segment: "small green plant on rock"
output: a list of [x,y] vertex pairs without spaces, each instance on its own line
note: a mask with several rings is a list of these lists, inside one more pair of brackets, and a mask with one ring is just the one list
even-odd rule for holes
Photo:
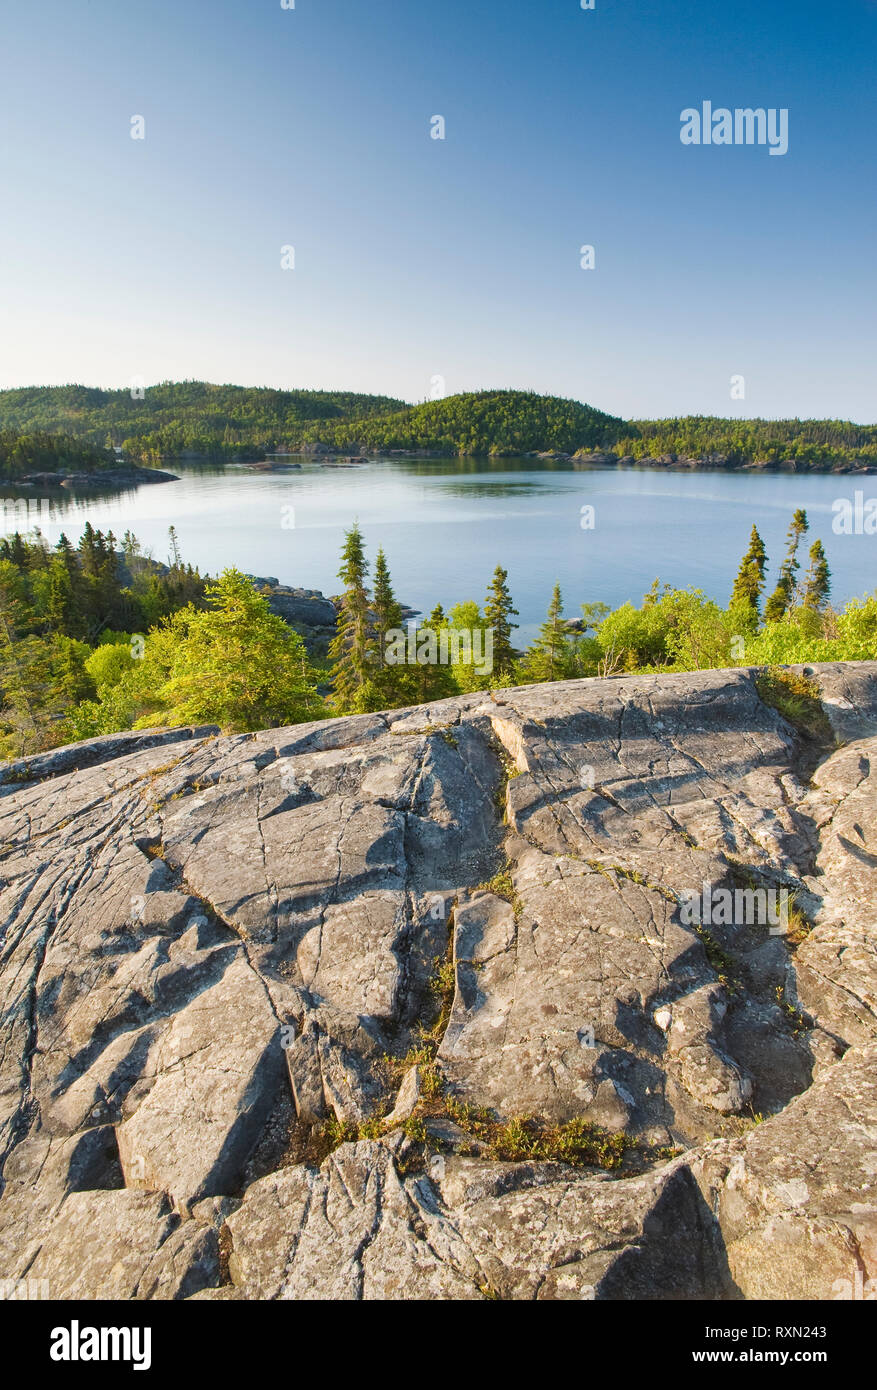
[[755,679],[756,689],[761,700],[775,710],[807,738],[820,741],[832,740],[832,729],[821,700],[821,692],[817,682],[803,675],[778,666],[772,666]]
[[781,984],[775,987],[775,996],[778,1004],[792,1033],[796,1038],[813,1026],[806,1016],[786,999],[783,985]]
[[523,910],[523,903],[516,891],[512,877],[510,866],[507,864],[505,868],[497,872],[493,878],[478,885],[476,891],[485,891],[503,899],[512,905],[516,920]]
[[693,922],[692,926],[702,943],[708,962],[718,977],[720,983],[731,997],[741,992],[741,985],[737,972],[737,966],[733,959],[701,924]]

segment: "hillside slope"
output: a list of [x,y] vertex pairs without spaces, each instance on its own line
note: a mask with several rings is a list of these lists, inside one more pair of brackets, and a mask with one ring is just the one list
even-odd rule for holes
[[623,421],[580,402],[528,392],[501,390],[454,395],[365,420],[323,421],[306,427],[305,438],[345,448],[355,446],[368,450],[422,450],[452,454],[485,455],[513,455],[536,451],[572,452],[610,444],[628,429]]
[[307,422],[373,416],[402,407],[404,403],[393,398],[340,391],[287,391],[188,381],[145,387],[141,398],[129,389],[105,390],[77,385],[22,388],[0,391],[0,428],[25,433],[44,432],[72,434],[96,444],[123,446],[130,459],[148,461],[190,452],[208,457],[261,457],[267,449],[300,441]]
[[689,416],[656,420],[623,420],[575,400],[517,390],[486,390],[464,393],[414,405],[390,397],[340,391],[277,390],[187,381],[162,383],[138,393],[81,386],[31,387],[0,391],[0,433],[71,435],[99,447],[123,446],[130,461],[151,464],[186,456],[211,460],[252,460],[274,451],[320,445],[344,451],[399,452],[478,456],[603,451],[606,460],[686,467],[783,467],[806,471],[868,471],[877,467],[877,426],[834,420],[771,420]]

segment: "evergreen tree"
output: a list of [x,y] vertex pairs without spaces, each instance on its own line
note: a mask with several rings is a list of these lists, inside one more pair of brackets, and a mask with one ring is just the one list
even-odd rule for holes
[[28,589],[24,576],[13,561],[3,558],[0,561],[0,612],[6,625],[6,637],[9,642],[14,642],[26,635],[34,625],[36,616],[29,602]]
[[22,749],[37,729],[36,698],[29,676],[29,665],[25,649],[29,615],[26,604],[23,578],[19,566],[14,559],[4,557],[0,562],[0,691],[2,698],[4,724],[13,724],[19,736],[14,745],[3,752],[14,755]]
[[62,532],[55,547],[56,553],[62,560],[69,573],[72,575],[74,571],[78,572],[78,566],[76,558],[76,553],[68,538],[64,532]]
[[519,625],[511,622],[511,615],[518,616],[518,611],[513,606],[511,596],[506,583],[508,576],[507,571],[498,564],[485,600],[484,615],[487,626],[493,629],[493,673],[498,676],[511,672],[515,654],[511,644],[511,631]]
[[563,618],[563,606],[560,588],[556,582],[548,610],[546,621],[541,625],[537,639],[526,655],[524,666],[525,677],[534,681],[551,681],[561,679],[567,674],[570,657],[570,647]]
[[810,564],[805,577],[804,588],[803,607],[816,612],[822,612],[827,604],[831,587],[831,575],[821,540],[816,539],[810,549],[809,554]]
[[763,541],[755,525],[753,525],[748,549],[742,560],[731,595],[731,607],[749,608],[755,621],[760,617],[760,600],[764,585],[767,556]]
[[253,731],[319,716],[320,707],[302,638],[279,617],[271,613],[267,601],[239,571],[228,568],[216,583],[207,587],[208,608],[184,610],[175,615],[171,665],[167,680],[155,693],[164,710],[162,722],[173,727],[188,723],[214,722],[231,731]]
[[95,532],[90,522],[86,521],[79,543],[79,551],[81,559],[81,566],[83,574],[89,578],[96,577],[100,570],[100,551],[97,537],[99,533]]
[[70,637],[83,638],[88,635],[85,614],[86,604],[83,578],[77,554],[66,535],[62,531],[48,566],[48,586],[44,588],[45,598],[44,611],[47,622],[51,628]]
[[180,569],[182,562],[176,529],[172,524],[168,528],[168,534],[170,546],[170,556],[171,564],[174,569]]
[[410,702],[405,666],[387,661],[388,633],[402,628],[402,612],[394,594],[386,558],[381,547],[376,555],[372,609],[374,617],[373,632],[373,656],[376,660],[377,669],[372,672],[370,680],[362,687],[356,706],[363,711],[392,707]]
[[56,555],[50,569],[48,594],[46,599],[45,614],[46,621],[53,630],[71,635],[76,627],[75,602],[70,574],[65,565],[62,557]]
[[776,588],[768,600],[765,610],[765,618],[767,622],[780,621],[793,605],[796,593],[796,575],[799,568],[797,557],[799,542],[808,529],[807,513],[802,509],[796,509],[787,534],[787,552],[781,565]]
[[369,630],[369,597],[366,582],[369,565],[365,557],[362,535],[356,523],[346,534],[338,576],[344,585],[339,612],[336,621],[336,633],[329,646],[329,657],[332,664],[331,676],[336,706],[341,714],[357,708],[357,700],[373,673],[375,653],[373,640]]
[[27,549],[21,534],[16,531],[10,538],[4,539],[0,548],[0,558],[7,559],[23,572],[27,567],[28,558]]
[[400,628],[402,624],[401,608],[395,598],[384,552],[381,547],[377,553],[375,564],[374,585],[372,605],[375,622],[375,640],[380,666],[385,667],[385,647],[387,634],[390,630]]

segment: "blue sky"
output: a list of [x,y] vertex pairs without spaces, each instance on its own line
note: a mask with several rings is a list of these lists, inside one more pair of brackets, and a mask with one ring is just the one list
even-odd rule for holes
[[[438,375],[449,392],[492,386],[526,387],[575,397],[628,417],[701,413],[877,419],[874,258],[877,3],[741,0],[731,6],[598,0],[592,12],[573,0],[503,3],[498,0],[300,0],[288,11],[276,0],[45,0],[4,14],[4,81],[0,94],[0,386],[79,381],[103,386],[189,377],[288,387],[340,387],[424,399]],[[708,98],[716,106],[788,107],[790,149],[776,158],[763,147],[685,147],[679,142],[680,112]],[[595,245],[596,268],[580,269],[579,246]],[[430,117],[446,120],[446,140],[430,139]],[[129,138],[133,115],[145,118],[146,140]],[[744,376],[745,400],[731,400],[730,377]],[[295,246],[295,270],[279,267],[283,245]]]

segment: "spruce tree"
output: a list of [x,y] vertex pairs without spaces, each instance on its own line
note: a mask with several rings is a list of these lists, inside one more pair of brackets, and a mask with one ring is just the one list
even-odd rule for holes
[[380,547],[376,557],[372,606],[375,622],[375,641],[381,667],[385,667],[385,649],[387,634],[390,630],[400,628],[402,624],[401,608],[395,598],[385,555]]
[[28,568],[28,557],[27,548],[20,533],[16,531],[8,541],[4,541],[3,550],[3,558],[8,558],[22,573]]
[[356,708],[357,698],[372,675],[375,653],[373,640],[369,630],[369,597],[366,582],[369,565],[365,557],[362,535],[356,523],[346,534],[338,576],[344,585],[339,612],[336,621],[336,634],[329,646],[329,656],[332,663],[331,676],[336,705],[341,714]]
[[61,558],[56,556],[50,568],[48,593],[45,602],[45,618],[51,630],[68,635],[75,635],[74,599],[70,576]]
[[803,509],[796,509],[787,534],[787,552],[781,565],[776,588],[768,600],[765,610],[765,619],[770,622],[781,620],[793,605],[796,593],[796,575],[799,568],[797,553],[800,540],[809,528],[806,513]]
[[168,533],[170,548],[170,558],[172,568],[177,569],[181,568],[182,562],[178,539],[175,527],[171,524],[168,528]]
[[548,609],[546,621],[540,626],[539,635],[527,654],[525,668],[527,677],[535,681],[549,681],[561,679],[566,673],[570,654],[563,616],[563,605],[560,587],[557,582],[554,587],[551,602]]
[[831,575],[821,540],[816,539],[811,547],[809,553],[810,563],[804,582],[803,607],[816,612],[822,612],[827,604],[831,587]]
[[506,583],[508,576],[507,572],[501,565],[497,565],[485,601],[484,614],[487,626],[493,629],[493,675],[502,675],[512,670],[515,655],[511,643],[511,633],[518,625],[510,621],[512,615],[517,616],[519,611],[513,606],[511,596]]
[[86,521],[79,543],[79,549],[83,574],[90,578],[96,577],[99,572],[100,564],[98,538],[101,533],[95,531],[90,522]]
[[760,600],[764,584],[767,556],[763,541],[755,525],[752,526],[749,548],[742,559],[731,595],[731,607],[748,607],[757,621],[760,615]]
[[378,670],[373,672],[369,684],[362,692],[357,706],[364,710],[392,707],[406,702],[404,691],[404,667],[386,661],[387,634],[402,627],[401,609],[395,597],[386,558],[381,547],[376,555],[372,610],[374,617],[374,655],[377,660]]
[[60,535],[55,547],[56,552],[62,559],[69,573],[74,567],[78,568],[75,551],[64,531]]
[[[59,614],[63,603],[63,631],[69,636],[80,638],[86,636],[84,584],[77,553],[63,531],[56,544],[51,570],[53,587],[57,590],[53,601]],[[67,575],[67,583],[55,575],[55,569],[59,564]]]

